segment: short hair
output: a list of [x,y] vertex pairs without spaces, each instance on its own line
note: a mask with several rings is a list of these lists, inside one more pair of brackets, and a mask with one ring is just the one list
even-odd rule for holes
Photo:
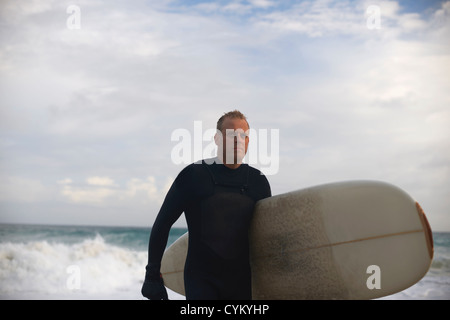
[[226,118],[239,119],[245,120],[246,121],[249,128],[250,128],[249,124],[247,120],[246,116],[239,111],[238,110],[234,110],[223,114],[219,119],[217,122],[217,130],[222,131],[222,127],[223,123]]

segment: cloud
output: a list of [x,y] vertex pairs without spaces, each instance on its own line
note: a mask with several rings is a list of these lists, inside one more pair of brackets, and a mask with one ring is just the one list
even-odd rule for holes
[[40,181],[32,178],[17,176],[3,176],[1,180],[0,187],[0,202],[13,202],[36,203],[44,202],[49,200],[52,196],[53,190],[49,188]]
[[[381,37],[395,37],[412,32],[416,32],[424,29],[428,25],[418,13],[402,13],[400,4],[395,1],[379,1],[375,2],[365,1],[358,2],[352,1],[327,1],[304,1],[293,6],[291,10],[276,10],[261,16],[255,20],[257,25],[266,29],[277,30],[281,32],[290,32],[302,34],[312,38],[320,37],[341,36],[345,35],[359,37],[367,37],[372,30],[369,26],[373,19],[380,25],[375,28],[383,31],[376,34]],[[377,10],[371,10],[372,7]]]
[[83,204],[95,204],[100,205],[104,204],[107,199],[117,195],[117,191],[112,189],[106,188],[89,188],[89,189],[82,187],[64,186],[61,192],[61,194],[68,198],[72,203]]
[[275,1],[263,0],[249,0],[249,3],[258,8],[269,8],[277,5]]
[[63,185],[67,185],[73,183],[73,180],[69,178],[66,178],[64,179],[59,180],[58,179],[57,184]]
[[86,180],[89,185],[100,186],[114,187],[118,185],[114,182],[114,180],[108,177],[103,177],[93,176],[95,177],[90,177]]
[[231,14],[245,15],[261,9],[264,10],[273,7],[277,6],[277,1],[261,0],[250,0],[246,1],[240,0],[233,0],[228,2],[205,2],[197,4],[193,6],[196,10],[207,12],[221,12],[227,14],[233,13]]
[[160,205],[172,182],[169,178],[164,185],[158,189],[155,178],[151,176],[145,179],[133,178],[127,181],[122,187],[109,177],[101,177],[95,176],[86,178],[86,184],[72,185],[72,179],[63,179],[64,183],[58,182],[62,185],[61,194],[70,202],[76,204],[83,204],[107,207],[118,206],[137,206],[156,204]]
[[[108,211],[115,206],[122,208],[157,208],[164,195],[165,180],[183,168],[170,162],[172,132],[180,127],[192,131],[194,121],[201,120],[204,128],[211,128],[222,113],[238,107],[249,117],[253,129],[280,129],[280,171],[269,179],[275,194],[319,183],[352,178],[375,178],[403,186],[413,194],[419,194],[434,212],[445,212],[449,200],[434,197],[431,190],[449,191],[448,168],[449,159],[448,144],[450,115],[447,107],[449,99],[450,47],[446,40],[450,34],[450,1],[421,10],[402,2],[390,1],[321,1],[285,2],[256,0],[194,3],[158,1],[141,2],[131,5],[125,2],[78,2],[81,12],[81,30],[69,30],[66,25],[68,3],[54,1],[2,2],[0,40],[0,97],[1,107],[0,126],[1,170],[4,189],[2,200],[27,201],[32,204],[40,198],[64,203],[63,213],[80,205]],[[381,29],[367,29],[368,5],[380,6]]]

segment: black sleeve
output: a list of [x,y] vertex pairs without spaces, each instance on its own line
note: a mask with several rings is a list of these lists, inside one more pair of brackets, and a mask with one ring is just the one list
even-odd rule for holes
[[257,169],[251,168],[251,175],[250,180],[251,186],[250,190],[252,191],[253,189],[253,197],[255,201],[258,201],[272,196],[271,189],[269,182],[267,178],[261,171]]
[[166,196],[161,208],[153,225],[150,236],[148,252],[148,263],[159,265],[161,261],[168,239],[170,229],[180,216],[184,210],[189,196],[185,187],[186,183],[188,168],[185,168],[178,176],[172,185]]
[[263,176],[263,183],[265,187],[264,188],[264,193],[263,198],[271,197],[272,196],[271,189],[270,185],[266,176]]

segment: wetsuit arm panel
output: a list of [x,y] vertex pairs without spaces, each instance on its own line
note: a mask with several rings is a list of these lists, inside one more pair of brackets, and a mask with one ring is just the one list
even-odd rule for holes
[[271,188],[269,183],[266,177],[264,175],[263,183],[264,187],[263,190],[264,190],[263,194],[263,198],[267,198],[272,196]]
[[149,264],[159,265],[161,261],[168,239],[170,229],[180,216],[184,210],[186,199],[186,195],[176,181],[175,181],[168,192],[161,208],[154,223],[152,228],[149,242],[148,259]]
[[257,176],[256,177],[254,181],[257,197],[256,201],[267,198],[272,196],[271,188],[268,180],[266,176],[264,175],[259,171],[258,172],[255,176]]

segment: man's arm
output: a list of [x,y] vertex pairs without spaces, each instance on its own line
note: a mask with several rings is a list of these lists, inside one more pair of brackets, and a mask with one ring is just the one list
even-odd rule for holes
[[263,198],[271,197],[272,195],[271,188],[269,183],[267,177],[263,175],[263,183],[264,187]]
[[167,243],[170,230],[172,226],[180,216],[184,210],[185,196],[175,181],[168,192],[161,208],[153,225],[149,241],[148,263],[156,264],[160,264]]
[[155,300],[167,299],[167,294],[160,273],[161,260],[167,243],[170,230],[172,226],[184,211],[185,205],[188,195],[183,186],[183,176],[182,171],[175,181],[168,192],[161,208],[153,225],[149,241],[148,254],[148,263],[146,267],[146,274],[144,283],[141,291],[144,296],[150,299],[157,299]]

